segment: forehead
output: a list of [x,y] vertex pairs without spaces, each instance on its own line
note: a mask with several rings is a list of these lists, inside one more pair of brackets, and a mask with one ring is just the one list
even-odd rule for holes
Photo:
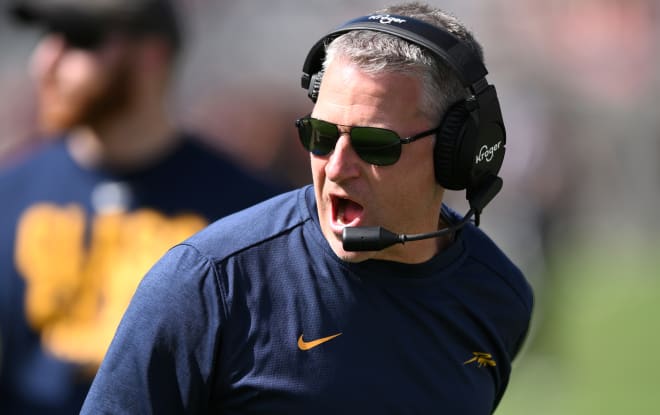
[[407,74],[391,72],[373,73],[368,73],[343,57],[332,61],[326,70],[320,87],[318,100],[313,112],[313,116],[344,125],[367,125],[391,128],[409,123],[418,121],[422,115],[420,108],[422,93],[421,81],[417,78]]

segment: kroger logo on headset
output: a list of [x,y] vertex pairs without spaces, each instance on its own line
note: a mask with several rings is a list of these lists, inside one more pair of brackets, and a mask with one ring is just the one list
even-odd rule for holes
[[407,20],[394,17],[392,17],[388,14],[385,15],[373,15],[369,16],[370,21],[371,20],[378,20],[380,24],[381,23],[383,24],[398,23],[403,23]]
[[484,160],[488,162],[492,161],[494,155],[501,147],[502,141],[498,141],[495,145],[489,147],[485,145],[481,147],[479,153],[476,157],[476,161],[475,164],[478,164]]

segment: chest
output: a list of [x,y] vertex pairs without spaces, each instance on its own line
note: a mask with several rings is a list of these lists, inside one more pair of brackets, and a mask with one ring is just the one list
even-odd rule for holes
[[232,408],[266,410],[272,413],[384,413],[440,413],[489,414],[502,379],[500,370],[509,362],[499,362],[501,352],[496,339],[476,313],[454,298],[440,286],[422,287],[398,287],[330,280],[299,286],[283,284],[281,289],[253,290],[245,304],[233,303],[233,311],[243,317],[232,320],[239,322],[223,340],[218,374],[222,379],[218,384],[230,385],[219,391],[225,412]]

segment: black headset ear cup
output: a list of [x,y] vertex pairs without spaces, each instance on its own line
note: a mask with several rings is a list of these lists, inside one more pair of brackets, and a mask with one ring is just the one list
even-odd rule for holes
[[434,163],[436,180],[445,188],[451,190],[462,190],[467,187],[469,180],[469,169],[465,169],[465,164],[461,163],[461,150],[464,146],[464,137],[467,130],[471,130],[469,124],[473,123],[470,116],[470,111],[466,108],[465,101],[460,101],[449,108],[446,113],[443,119],[440,130],[437,134],[434,150]]

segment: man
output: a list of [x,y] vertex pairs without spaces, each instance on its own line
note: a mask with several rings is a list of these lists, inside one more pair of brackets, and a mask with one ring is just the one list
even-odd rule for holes
[[[494,411],[508,383],[512,360],[520,349],[530,322],[533,295],[523,276],[490,239],[466,219],[479,213],[502,185],[496,175],[503,157],[504,133],[494,89],[485,82],[480,48],[456,18],[418,2],[392,7],[347,23],[318,42],[311,50],[304,67],[303,83],[316,101],[312,114],[297,121],[302,144],[311,152],[312,185],[275,198],[217,222],[168,252],[145,277],[132,300],[85,402],[82,413],[278,413],[415,413],[486,414]],[[442,205],[444,188],[466,188],[472,210],[464,219]],[[396,232],[392,242],[390,232],[369,227],[380,226]],[[471,146],[469,158],[461,152]]]
[[173,124],[165,104],[182,41],[181,30],[173,5],[167,0],[27,0],[15,3],[12,10],[20,19],[43,27],[46,33],[36,48],[32,62],[38,96],[40,127],[51,139],[29,159],[0,175],[0,323],[2,359],[0,377],[0,414],[24,413],[77,413],[125,309],[141,277],[166,250],[214,220],[258,202],[279,192],[279,188],[250,176],[231,161],[206,148],[199,137],[181,131]]

